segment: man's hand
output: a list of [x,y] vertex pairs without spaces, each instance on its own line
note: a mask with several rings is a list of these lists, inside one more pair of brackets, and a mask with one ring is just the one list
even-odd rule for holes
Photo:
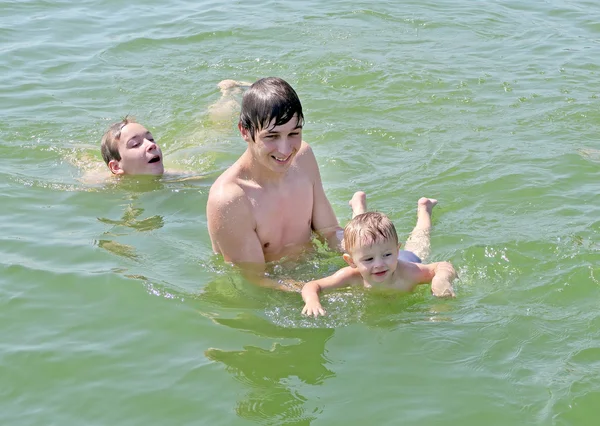
[[323,316],[325,316],[326,312],[322,307],[319,301],[317,300],[312,300],[305,304],[305,305],[302,311],[302,314],[308,316],[313,316],[317,318],[319,314]]

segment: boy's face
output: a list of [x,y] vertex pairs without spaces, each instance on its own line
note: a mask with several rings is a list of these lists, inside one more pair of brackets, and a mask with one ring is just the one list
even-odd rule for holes
[[296,113],[287,123],[279,126],[274,126],[275,118],[268,126],[257,131],[253,140],[250,132],[240,126],[240,130],[243,138],[249,143],[249,146],[255,158],[268,169],[275,172],[283,172],[288,169],[301,146],[302,140],[302,127],[299,123]]
[[344,254],[344,258],[349,265],[358,269],[364,280],[371,284],[383,284],[389,282],[397,268],[399,248],[392,240],[375,243],[371,245],[358,245],[353,249],[351,254]]
[[137,123],[129,123],[122,128],[120,137],[118,143],[118,147],[121,157],[121,161],[113,160],[109,161],[109,167],[114,174],[120,175],[125,174],[136,175],[162,175],[164,172],[164,168],[162,152],[155,142],[151,133],[144,127]]

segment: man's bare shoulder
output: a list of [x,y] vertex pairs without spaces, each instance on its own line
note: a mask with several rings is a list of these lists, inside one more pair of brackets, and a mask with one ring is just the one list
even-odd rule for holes
[[231,212],[232,208],[237,212],[242,208],[244,212],[250,207],[248,198],[242,186],[242,180],[235,164],[220,175],[210,188],[207,206],[207,209],[220,211],[227,210]]
[[310,145],[304,141],[302,141],[302,144],[296,156],[296,161],[297,167],[301,168],[303,171],[311,173],[318,172],[318,165],[313,151]]
[[239,199],[245,197],[245,193],[242,188],[239,182],[236,178],[223,174],[214,182],[210,189],[208,203],[227,204]]
[[[230,258],[231,246],[233,240],[239,242],[240,236],[245,235],[256,228],[256,223],[252,209],[252,205],[243,187],[243,181],[235,171],[227,170],[219,177],[211,187],[207,202],[207,221],[209,233],[215,251],[224,254],[226,258]],[[223,249],[230,254],[223,253]]]
[[315,158],[312,148],[307,142],[303,140],[301,144],[300,148],[298,152],[297,157],[310,157]]

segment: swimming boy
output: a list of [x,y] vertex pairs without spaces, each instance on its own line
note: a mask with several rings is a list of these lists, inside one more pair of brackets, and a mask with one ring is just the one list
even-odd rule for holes
[[[163,156],[162,152],[152,135],[146,128],[128,116],[119,122],[112,124],[102,137],[101,146],[102,157],[113,175],[163,175],[164,171]],[[231,113],[236,104],[233,95],[238,93],[239,88],[249,85],[249,83],[232,80],[223,80],[218,85],[222,95],[220,100],[209,108],[212,120],[219,119]]]
[[151,133],[142,125],[133,121],[131,117],[125,117],[124,119],[111,125],[104,135],[101,142],[101,152],[104,160],[111,172],[115,175],[162,175],[164,171],[163,157],[162,152]]
[[270,77],[258,80],[244,93],[238,129],[247,146],[241,157],[220,176],[211,187],[207,203],[208,229],[214,251],[222,255],[225,261],[241,266],[243,271],[260,280],[265,270],[265,263],[287,257],[295,258],[309,246],[314,233],[326,240],[333,247],[340,246],[336,231],[341,231],[338,221],[323,189],[319,169],[311,147],[301,138],[304,119],[301,103],[295,90],[286,82],[279,78]]
[[[344,259],[349,266],[340,270],[328,277],[306,283],[302,289],[302,296],[305,303],[302,314],[310,316],[326,315],[319,301],[319,293],[324,290],[355,285],[362,285],[366,288],[389,288],[407,292],[411,291],[419,284],[431,283],[431,290],[434,295],[440,297],[455,297],[451,282],[457,277],[453,266],[447,262],[425,264],[399,259],[399,245],[395,227],[386,215],[375,212],[362,212],[363,208],[354,208],[362,197],[361,206],[367,207],[364,201],[364,193],[356,193],[350,203],[353,208],[353,218],[346,226],[344,232]],[[407,251],[416,251],[422,253],[428,250],[431,221],[431,211],[437,202],[435,199],[421,198],[418,203],[417,214],[417,223],[407,243]]]

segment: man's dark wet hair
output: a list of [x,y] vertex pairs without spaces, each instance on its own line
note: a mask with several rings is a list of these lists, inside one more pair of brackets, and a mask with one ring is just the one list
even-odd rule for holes
[[275,77],[268,77],[259,80],[252,84],[243,96],[239,123],[243,129],[248,130],[254,141],[256,133],[270,125],[275,119],[274,126],[279,126],[289,122],[296,114],[297,125],[301,127],[304,123],[304,119],[301,103],[296,92],[285,80]]

